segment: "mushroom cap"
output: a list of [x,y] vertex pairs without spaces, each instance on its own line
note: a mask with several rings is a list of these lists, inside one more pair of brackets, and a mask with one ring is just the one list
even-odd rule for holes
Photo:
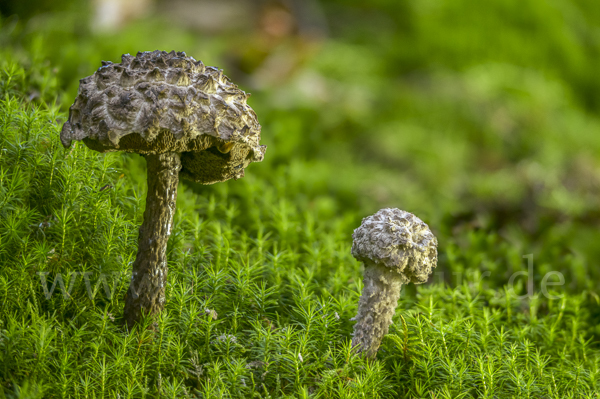
[[353,243],[351,251],[353,256],[367,265],[372,262],[386,266],[402,276],[403,284],[410,282],[417,284],[426,282],[433,269],[437,266],[437,240],[429,228],[427,224],[411,213],[395,208],[385,208],[370,216],[363,219],[361,225],[353,232]]
[[261,127],[252,108],[246,104],[248,95],[234,84],[217,68],[207,66],[182,52],[155,51],[151,52],[138,52],[135,57],[124,53],[121,63],[103,62],[101,67],[92,75],[80,80],[78,95],[70,109],[68,121],[64,124],[61,133],[61,142],[68,148],[73,140],[83,141],[89,148],[100,152],[121,151],[151,154],[170,152],[181,153],[182,177],[206,184],[242,177],[249,163],[262,161],[267,146],[259,145]]

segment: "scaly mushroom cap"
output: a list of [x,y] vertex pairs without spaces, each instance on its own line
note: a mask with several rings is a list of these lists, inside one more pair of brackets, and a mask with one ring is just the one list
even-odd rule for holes
[[426,282],[433,269],[437,264],[437,240],[426,224],[413,214],[394,208],[385,208],[370,216],[363,219],[360,227],[354,230],[353,236],[352,255],[358,260],[363,262],[367,265],[372,262],[383,265],[400,274],[403,278],[403,284],[410,282],[418,284]]
[[206,184],[242,177],[249,163],[262,161],[266,147],[259,145],[261,127],[252,108],[246,104],[248,95],[234,84],[215,67],[206,67],[200,62],[182,52],[140,52],[134,57],[128,54],[123,55],[121,63],[106,62],[92,75],[80,80],[79,92],[61,132],[61,142],[68,148],[73,140],[81,140],[90,148],[100,152],[115,151],[125,151],[143,154],[173,152],[181,152],[182,176],[195,181]]

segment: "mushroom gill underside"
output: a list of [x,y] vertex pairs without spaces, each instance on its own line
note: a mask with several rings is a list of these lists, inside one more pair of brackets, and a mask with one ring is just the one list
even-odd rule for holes
[[121,151],[138,153],[144,155],[165,152],[176,152],[181,154],[181,177],[202,184],[210,184],[243,177],[245,168],[252,162],[261,161],[264,155],[262,150],[257,155],[253,148],[245,143],[230,142],[208,135],[203,135],[191,140],[186,138],[176,139],[170,132],[163,130],[151,141],[145,140],[141,135],[134,133],[124,136],[120,139],[118,149],[113,146],[108,146],[99,141],[88,138],[83,139],[84,144],[91,149],[101,152]]

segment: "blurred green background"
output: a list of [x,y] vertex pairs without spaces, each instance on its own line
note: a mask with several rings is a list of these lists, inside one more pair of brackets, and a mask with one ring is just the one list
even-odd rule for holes
[[[440,237],[440,271],[462,272],[475,269],[492,272],[489,285],[502,287],[512,272],[526,268],[522,255],[534,254],[537,283],[548,270],[562,271],[568,291],[599,289],[600,157],[600,2],[593,0],[390,1],[320,0],[259,1],[223,0],[83,0],[0,0],[0,55],[3,63],[17,62],[29,69],[20,83],[33,103],[56,103],[65,111],[75,98],[79,79],[92,74],[104,59],[119,62],[121,54],[157,49],[183,51],[208,65],[217,65],[246,91],[263,127],[262,142],[269,147],[264,162],[251,166],[246,174],[267,184],[274,179],[286,179],[288,192],[284,193],[295,205],[315,209],[324,220],[351,214],[357,226],[361,218],[387,205],[411,211],[425,220]],[[221,188],[189,185],[199,193]],[[139,158],[132,157],[131,167],[144,168]],[[131,173],[131,178],[144,180],[144,173]],[[452,273],[445,273],[442,278],[452,285]],[[225,183],[233,194],[238,182]]]

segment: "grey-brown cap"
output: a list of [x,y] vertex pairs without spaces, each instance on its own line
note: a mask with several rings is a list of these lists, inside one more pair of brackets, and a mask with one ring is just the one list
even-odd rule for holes
[[106,62],[92,75],[81,80],[78,95],[69,112],[69,117],[61,132],[61,142],[68,148],[73,140],[81,140],[90,148],[100,152],[123,151],[144,154],[167,152],[181,152],[182,177],[206,184],[242,177],[249,163],[262,161],[266,147],[259,144],[261,127],[253,110],[246,102],[248,95],[234,84],[217,68],[207,66],[182,52],[157,51],[140,52],[134,57],[128,54],[123,55],[121,63]]
[[403,284],[410,282],[418,284],[426,282],[433,269],[437,266],[437,240],[429,228],[427,224],[411,213],[395,208],[385,208],[370,216],[363,219],[360,227],[354,230],[353,236],[352,255],[357,259],[367,264],[371,262],[384,265],[403,276]]

